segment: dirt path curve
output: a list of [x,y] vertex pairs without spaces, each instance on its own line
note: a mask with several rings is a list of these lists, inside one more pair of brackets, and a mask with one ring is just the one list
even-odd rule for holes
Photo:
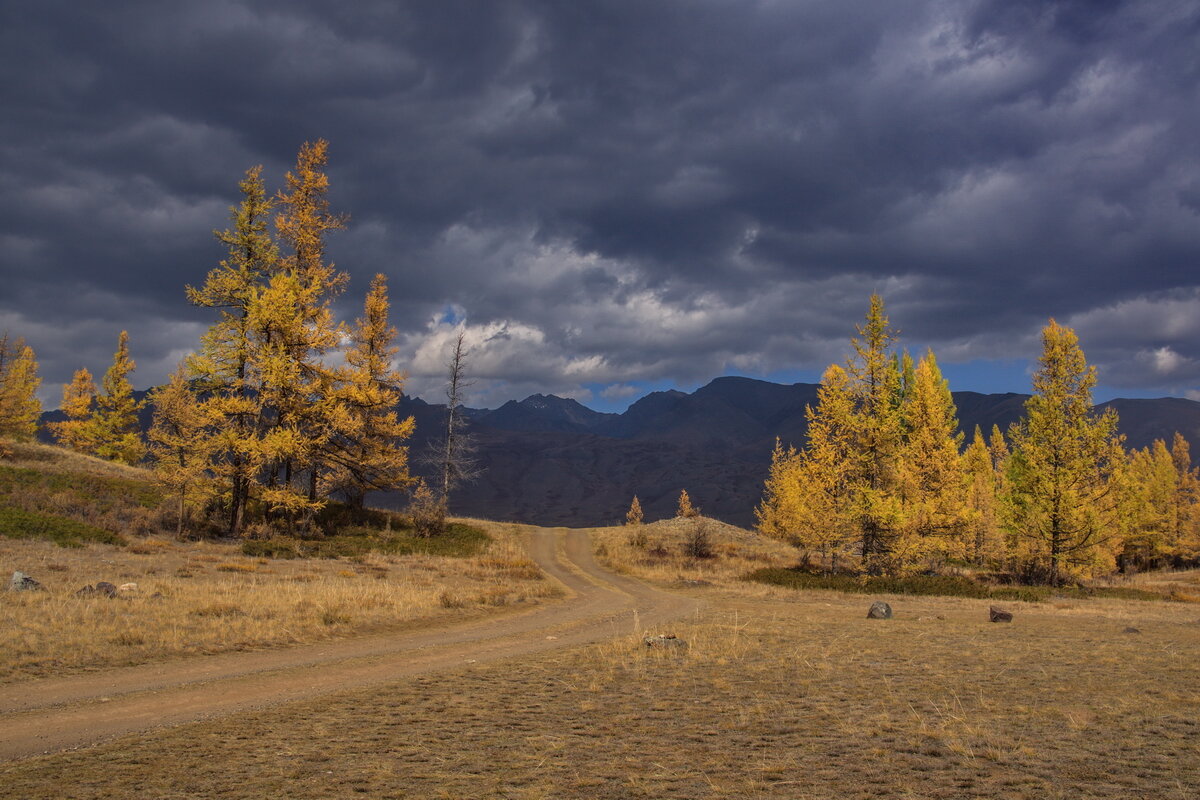
[[655,589],[639,581],[604,570],[595,561],[585,532],[527,527],[523,529],[530,556],[567,590],[568,598],[515,615],[448,624],[431,629],[251,653],[233,653],[125,668],[59,679],[43,679],[0,688],[0,762],[93,744],[119,735],[293,701],[341,690],[385,684],[422,673],[532,654],[559,647],[589,643],[634,632],[635,623],[645,627],[695,613],[701,606],[696,600]]

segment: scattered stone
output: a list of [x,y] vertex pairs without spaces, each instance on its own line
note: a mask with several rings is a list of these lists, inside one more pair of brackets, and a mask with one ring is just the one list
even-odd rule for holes
[[686,586],[709,586],[713,585],[712,582],[704,579],[680,579],[679,583]]
[[30,576],[20,571],[14,571],[11,578],[9,589],[11,591],[25,591],[40,590],[44,588],[41,583]]
[[139,591],[138,583],[130,582],[121,585],[117,590],[121,595],[133,594],[137,594]]
[[112,583],[105,581],[100,581],[95,586],[96,592],[111,598],[116,596],[117,592],[117,587]]
[[1130,634],[1139,634],[1142,632],[1137,628],[1132,626],[1128,626],[1124,628],[1123,633]]
[[1012,613],[1000,608],[996,606],[991,606],[989,609],[989,613],[990,621],[994,623],[1004,622],[1009,623],[1014,619]]
[[665,634],[656,636],[649,636],[644,637],[643,641],[646,646],[651,648],[674,649],[686,649],[688,646],[687,642],[679,638],[674,634]]
[[876,601],[872,603],[867,615],[867,619],[891,619],[893,616],[893,611],[889,604],[883,601]]
[[165,599],[165,595],[161,592],[156,591],[147,598],[150,600],[158,600]]

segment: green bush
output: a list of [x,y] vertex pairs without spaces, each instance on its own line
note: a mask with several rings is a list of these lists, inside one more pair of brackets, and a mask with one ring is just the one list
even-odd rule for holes
[[454,557],[469,557],[483,552],[492,539],[481,529],[461,523],[452,523],[447,526],[445,532],[437,536],[427,537],[418,536],[411,528],[390,531],[360,526],[353,526],[334,535],[306,539],[278,536],[267,539],[243,541],[242,552],[248,556],[286,559],[299,557],[322,558],[360,557],[372,552],[393,555],[424,554]]
[[10,538],[50,540],[63,547],[80,547],[86,542],[94,542],[122,546],[127,543],[122,536],[66,517],[36,512],[31,512],[9,507],[0,507],[0,535]]

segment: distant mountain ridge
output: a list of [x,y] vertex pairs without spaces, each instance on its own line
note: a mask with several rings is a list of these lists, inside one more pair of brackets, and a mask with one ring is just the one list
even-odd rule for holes
[[[470,430],[478,444],[478,459],[485,470],[475,482],[452,495],[451,508],[457,514],[546,525],[600,525],[621,521],[633,495],[638,495],[648,520],[672,516],[680,489],[685,489],[704,513],[737,524],[752,525],[776,437],[802,447],[807,429],[805,407],[816,402],[818,385],[801,383],[787,385],[740,377],[720,377],[691,393],[672,390],[649,393],[620,414],[594,411],[572,399],[540,394],[493,409],[467,409]],[[1142,448],[1158,437],[1168,441],[1179,430],[1200,454],[1200,403],[1180,398],[1118,399],[1100,405],[1116,408],[1129,447]],[[995,424],[1004,430],[1022,415],[1028,394],[953,392],[962,429],[969,437],[976,424],[987,434]],[[416,418],[416,432],[409,445],[415,472],[424,470],[417,455],[440,440],[445,422],[445,406],[406,396],[398,406],[399,413]],[[375,496],[378,505],[402,506],[406,498],[398,492]],[[62,418],[60,412],[47,412],[44,422]]]

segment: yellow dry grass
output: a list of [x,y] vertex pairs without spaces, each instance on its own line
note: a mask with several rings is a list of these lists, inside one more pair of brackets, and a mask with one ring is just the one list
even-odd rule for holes
[[[768,566],[790,566],[797,562],[797,553],[795,548],[738,527],[707,518],[686,519],[675,518],[637,526],[626,526],[589,529],[598,560],[610,569],[661,584],[734,586],[740,584],[740,577],[755,569]],[[712,558],[692,558],[686,555],[686,543],[697,525],[706,525],[713,553]]]
[[[401,626],[419,619],[463,613],[457,610],[537,601],[558,591],[528,559],[511,527],[488,526],[495,540],[482,555],[471,558],[372,555],[354,560],[272,560],[244,557],[235,543],[179,542],[162,538],[141,539],[126,549],[100,545],[64,549],[48,542],[0,539],[0,572],[5,582],[14,569],[39,579],[47,591],[0,593],[0,682],[197,654],[298,643]],[[115,598],[75,595],[79,588],[100,581],[137,584],[138,589]]]

